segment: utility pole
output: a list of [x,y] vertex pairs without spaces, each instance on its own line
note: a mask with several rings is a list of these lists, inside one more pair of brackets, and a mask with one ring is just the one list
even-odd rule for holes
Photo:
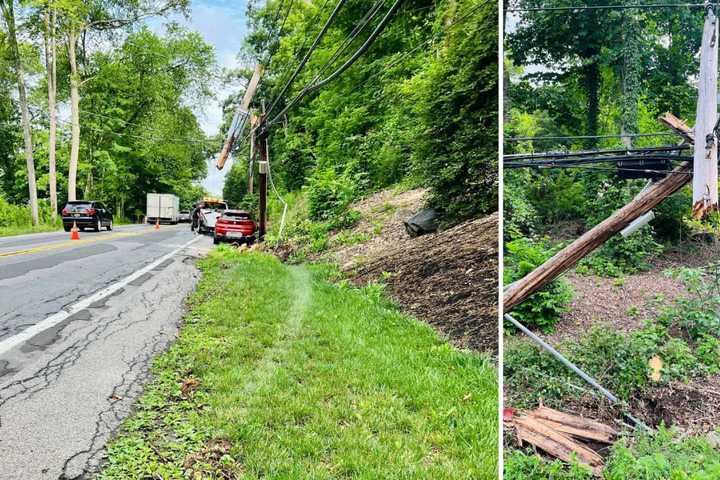
[[246,89],[241,103],[237,110],[220,154],[216,163],[217,170],[221,170],[224,166],[239,136],[243,132],[245,123],[248,119],[249,115],[249,106],[253,98],[259,84],[263,69],[262,65],[257,64]]
[[262,127],[265,120],[264,115],[259,118],[258,124],[261,126],[258,130],[257,141],[257,146],[259,151],[260,159],[258,163],[258,173],[259,217],[259,225],[258,240],[262,242],[266,232],[267,188],[268,160],[268,145],[267,141],[269,133],[267,129]]
[[250,142],[250,150],[248,170],[248,180],[247,191],[250,195],[254,193],[254,167],[256,152],[256,143],[255,128],[258,123],[258,118],[255,114],[251,113],[250,120],[251,135]]
[[693,180],[693,218],[701,219],[711,212],[718,210],[718,141],[715,131],[717,116],[718,37],[718,23],[713,6],[706,0],[705,5],[705,16],[703,33],[701,45],[697,111],[695,129],[695,137],[698,141],[694,145]]
[[[508,286],[504,292],[503,303],[505,313],[507,313],[534,293],[552,281],[604,243],[613,235],[621,231],[636,219],[649,211],[689,182],[692,177],[692,169],[689,162],[683,162],[664,178],[654,183],[637,195],[634,199],[560,251],[551,258],[524,277]],[[684,137],[687,142],[693,143],[692,131],[681,121],[667,112],[659,120]]]

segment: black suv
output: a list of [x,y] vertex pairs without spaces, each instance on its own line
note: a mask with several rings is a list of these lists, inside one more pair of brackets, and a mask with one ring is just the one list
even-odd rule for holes
[[81,200],[75,201],[68,201],[62,211],[62,216],[63,226],[66,232],[71,230],[74,222],[81,231],[85,228],[92,228],[96,231],[100,231],[101,227],[106,227],[108,231],[112,230],[112,214],[101,202]]

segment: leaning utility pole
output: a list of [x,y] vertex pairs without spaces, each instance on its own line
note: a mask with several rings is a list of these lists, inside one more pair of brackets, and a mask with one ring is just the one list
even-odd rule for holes
[[704,26],[701,46],[697,109],[695,128],[695,138],[699,140],[694,145],[693,180],[693,205],[692,210],[694,218],[701,219],[709,213],[718,209],[718,140],[715,131],[717,120],[718,37],[718,25],[713,6],[706,0]]
[[[654,183],[637,195],[634,199],[560,251],[551,258],[524,277],[508,286],[503,295],[504,312],[507,313],[534,293],[552,281],[604,243],[613,235],[621,231],[637,218],[646,213],[689,182],[692,177],[692,168],[688,162],[683,162],[664,178]],[[671,114],[667,113],[658,119],[683,137],[687,142],[692,143],[693,137],[689,127]]]
[[257,64],[253,74],[249,82],[240,105],[235,114],[221,152],[216,163],[217,170],[221,170],[224,166],[238,139],[244,130],[244,126],[250,116],[249,107],[259,84],[263,69],[262,65]]

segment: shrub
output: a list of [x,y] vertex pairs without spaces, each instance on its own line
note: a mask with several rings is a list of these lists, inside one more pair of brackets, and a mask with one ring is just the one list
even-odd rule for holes
[[327,220],[343,212],[354,199],[358,193],[356,185],[356,181],[347,174],[339,174],[332,168],[328,168],[322,169],[318,168],[308,180],[306,187],[308,199],[308,211],[309,215],[312,220]]
[[641,435],[633,442],[623,439],[615,444],[604,471],[604,478],[608,480],[623,480],[628,479],[643,480],[685,479],[700,480],[708,480],[720,478],[720,452],[711,446],[707,440],[701,437],[680,437],[676,431],[661,427],[657,431]]
[[[513,315],[530,328],[538,328],[544,330],[550,329],[558,320],[561,313],[567,311],[567,307],[572,298],[573,292],[568,282],[563,279],[556,279],[531,296],[513,309]],[[505,260],[504,280],[506,285],[522,278],[548,259],[552,255],[552,251],[539,244],[533,244],[530,240],[522,238],[505,244],[506,255]]]

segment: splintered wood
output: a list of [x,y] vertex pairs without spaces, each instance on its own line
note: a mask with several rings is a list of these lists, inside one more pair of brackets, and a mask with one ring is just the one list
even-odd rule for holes
[[506,416],[506,423],[515,428],[519,444],[526,442],[561,460],[568,462],[575,460],[590,467],[594,475],[599,477],[602,471],[603,461],[602,457],[581,441],[589,441],[609,444],[613,442],[618,432],[611,427],[593,420],[562,412],[547,407],[541,406],[535,410],[528,412]]

